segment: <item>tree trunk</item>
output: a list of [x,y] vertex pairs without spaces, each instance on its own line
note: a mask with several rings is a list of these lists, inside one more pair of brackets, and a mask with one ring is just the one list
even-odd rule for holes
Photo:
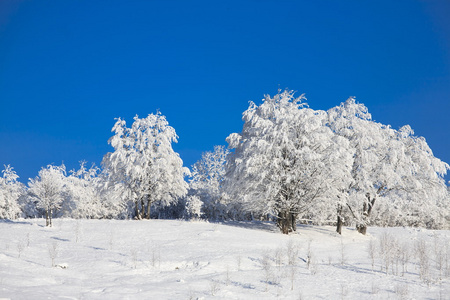
[[367,225],[365,224],[360,224],[356,226],[357,231],[362,234],[365,235],[366,235],[367,229]]
[[136,200],[135,203],[135,219],[140,219],[139,204],[138,200]]
[[52,227],[52,213],[53,213],[52,209],[50,209],[49,214],[49,227]]
[[342,231],[343,221],[341,216],[342,212],[342,205],[338,204],[337,209],[337,217],[336,232],[341,235],[342,235]]
[[149,199],[147,202],[147,211],[146,218],[149,219],[150,219],[151,207],[151,202]]
[[296,222],[297,214],[291,213],[289,213],[291,217],[291,223],[292,231],[294,231],[295,232],[297,228],[296,226]]
[[295,223],[290,212],[286,211],[282,211],[278,213],[277,222],[277,226],[279,227],[283,234],[288,234],[293,231],[293,223]]
[[49,215],[49,208],[47,208],[46,211],[46,226],[50,226]]
[[375,196],[372,200],[370,197],[370,195],[368,192],[366,195],[368,201],[363,204],[363,222],[359,224],[357,224],[356,228],[358,232],[364,235],[366,235],[367,231],[367,225],[369,222],[369,218],[376,199],[376,197]]
[[342,219],[340,215],[338,215],[337,218],[337,225],[336,232],[341,235],[342,235],[342,231],[343,223]]
[[145,212],[146,214],[144,199],[141,199],[141,214],[140,219],[145,219],[146,217]]

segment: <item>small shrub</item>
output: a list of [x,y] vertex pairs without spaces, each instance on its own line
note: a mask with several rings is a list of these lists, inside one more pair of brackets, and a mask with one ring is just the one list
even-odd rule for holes
[[21,256],[21,252],[22,253],[25,247],[24,248],[24,243],[21,241],[20,240],[17,244],[18,258],[22,257]]
[[55,260],[58,255],[58,246],[57,242],[53,242],[52,245],[49,245],[49,249],[48,250],[49,256],[51,260],[51,266],[54,267],[55,265]]

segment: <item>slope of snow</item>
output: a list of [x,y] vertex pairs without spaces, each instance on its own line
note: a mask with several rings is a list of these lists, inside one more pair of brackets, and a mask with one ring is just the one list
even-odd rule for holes
[[[297,234],[283,235],[271,223],[225,223],[189,222],[173,220],[157,220],[141,221],[56,219],[53,229],[45,227],[45,219],[32,220],[0,221],[0,298],[21,299],[200,299],[379,299],[450,299],[450,245],[450,231],[436,231],[408,228],[369,228],[368,236],[362,236],[350,228],[344,229],[342,237],[336,234],[333,227],[299,226]],[[374,268],[369,253],[370,244],[375,247]],[[394,255],[392,249],[407,249]],[[388,275],[383,267],[387,261]]]

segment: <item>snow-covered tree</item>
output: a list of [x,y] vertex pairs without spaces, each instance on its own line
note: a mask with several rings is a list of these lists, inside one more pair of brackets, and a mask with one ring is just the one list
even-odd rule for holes
[[19,197],[24,193],[24,188],[23,184],[16,180],[20,178],[10,165],[5,165],[2,171],[2,177],[0,177],[0,219],[15,219],[21,215],[21,211],[20,206],[18,202]]
[[194,195],[190,195],[186,197],[185,206],[185,214],[187,218],[192,219],[199,219],[203,214],[202,210],[203,204],[203,203],[198,196]]
[[213,152],[207,152],[203,153],[202,158],[192,166],[192,169],[190,183],[190,194],[198,197],[203,202],[202,209],[206,218],[213,219],[219,219],[224,217],[226,209],[226,205],[222,196],[221,186],[225,173],[225,164],[229,151],[223,146],[215,146]]
[[[347,139],[354,152],[351,170],[352,182],[347,188],[348,197],[338,199],[338,233],[342,224],[339,220],[344,217],[346,211],[356,221],[358,231],[365,234],[368,226],[374,219],[374,206],[380,199],[388,206],[390,211],[396,210],[398,214],[410,215],[411,205],[418,205],[422,207],[429,207],[432,202],[444,197],[445,184],[443,178],[448,168],[447,164],[434,157],[430,149],[423,138],[414,137],[410,127],[406,126],[397,131],[388,126],[373,121],[367,107],[356,102],[354,98],[349,98],[346,102],[328,111],[329,120],[328,124],[334,133]],[[409,205],[399,205],[399,201],[403,203],[409,202]]]
[[[349,176],[344,164],[349,160],[348,154],[342,146],[342,140],[335,139],[332,131],[326,125],[326,113],[322,111],[315,111],[305,106],[303,95],[295,99],[293,91],[283,91],[273,97],[267,96],[259,107],[252,102],[243,115],[244,125],[241,134],[233,133],[227,139],[230,149],[234,147],[235,151],[228,164],[228,172],[225,186],[231,198],[240,200],[246,209],[259,215],[268,215],[276,218],[278,225],[283,233],[287,233],[296,229],[295,224],[299,216],[307,216],[312,213],[318,204],[337,194],[337,190]],[[335,166],[336,161],[342,161],[340,165]]]
[[98,184],[99,179],[98,176],[100,169],[94,166],[88,169],[86,167],[86,161],[81,161],[79,169],[70,171],[71,174],[65,178],[66,189],[65,192],[65,198],[61,210],[63,216],[75,218],[103,218],[104,209]]
[[414,132],[408,124],[397,130],[389,130],[391,150],[390,148],[388,159],[392,168],[386,175],[388,177],[387,182],[389,201],[392,207],[396,208],[397,212],[398,218],[404,224],[408,225],[425,226],[431,228],[442,228],[450,211],[449,208],[450,203],[447,197],[446,188],[444,177],[449,169],[449,165],[434,156],[424,137],[414,136]]
[[101,206],[101,218],[114,219],[126,219],[132,217],[133,207],[127,205],[131,204],[127,197],[128,193],[123,189],[125,185],[118,183],[114,184],[109,181],[109,177],[107,173],[103,170],[98,176],[95,180],[95,188],[97,196],[100,198]]
[[158,112],[141,119],[136,116],[131,128],[127,128],[125,121],[119,118],[112,129],[115,134],[109,141],[115,152],[106,154],[102,162],[112,188],[121,193],[133,207],[134,212],[133,216],[138,219],[150,218],[151,206],[155,205],[163,207],[175,202],[179,198],[186,195],[188,186],[184,179],[185,175],[189,174],[189,170],[183,167],[183,163],[180,157],[172,148],[172,143],[177,141],[177,136],[173,127],[169,126],[165,117]]
[[66,172],[64,164],[60,166],[47,165],[47,168],[42,168],[35,179],[30,179],[28,186],[29,186],[29,193],[37,200],[36,204],[38,208],[45,210],[46,220],[46,226],[52,226],[52,217],[56,210],[59,209],[63,199],[63,195],[65,187],[65,178]]

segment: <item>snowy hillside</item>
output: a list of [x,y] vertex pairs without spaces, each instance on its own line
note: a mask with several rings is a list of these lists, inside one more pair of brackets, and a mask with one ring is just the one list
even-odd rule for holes
[[349,228],[344,228],[342,237],[336,234],[333,227],[299,226],[297,234],[283,235],[270,223],[231,223],[223,224],[169,220],[129,221],[55,219],[53,228],[45,227],[45,219],[0,221],[0,298],[23,299],[272,299],[450,299],[450,231],[436,231],[408,228],[369,228],[368,235],[364,236]]

